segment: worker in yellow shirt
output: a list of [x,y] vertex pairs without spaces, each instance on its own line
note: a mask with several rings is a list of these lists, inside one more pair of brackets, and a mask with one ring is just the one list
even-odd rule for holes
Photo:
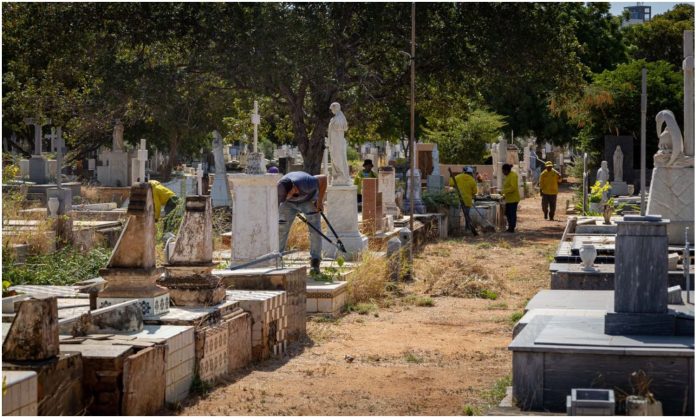
[[149,180],[152,189],[153,195],[154,213],[155,221],[158,221],[160,217],[162,207],[164,206],[165,216],[177,207],[178,197],[174,192],[155,180]]
[[462,198],[463,202],[462,208],[465,216],[466,226],[471,231],[474,236],[477,236],[478,234],[470,218],[470,210],[473,205],[473,199],[477,192],[477,186],[476,181],[473,176],[474,174],[474,170],[471,166],[464,167],[464,172],[459,174],[453,178],[450,177],[449,182],[450,186],[454,187],[456,181],[456,186]]
[[542,210],[544,214],[544,218],[553,221],[556,208],[558,190],[558,186],[561,182],[561,175],[557,171],[553,169],[553,164],[550,160],[545,163],[545,170],[540,174],[539,183],[542,200]]
[[505,215],[507,219],[508,227],[506,232],[513,233],[515,232],[517,217],[517,209],[520,199],[517,173],[511,170],[513,165],[507,164],[502,165],[502,171],[505,176],[503,183],[503,187],[502,194],[505,200]]

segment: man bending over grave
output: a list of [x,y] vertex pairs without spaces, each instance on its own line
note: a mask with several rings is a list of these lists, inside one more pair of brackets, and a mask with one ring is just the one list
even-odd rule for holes
[[174,192],[155,180],[150,180],[149,183],[151,186],[153,193],[153,200],[155,221],[159,221],[162,207],[164,207],[165,215],[166,216],[173,210],[176,208],[178,201],[178,197]]
[[[282,177],[277,184],[279,208],[279,251],[284,251],[292,225],[298,213],[303,213],[308,222],[318,230],[321,230],[321,220],[319,211],[323,210],[320,189],[320,182],[318,178],[302,171],[290,172]],[[308,228],[310,241],[311,272],[318,274],[320,269],[322,238],[313,228]]]

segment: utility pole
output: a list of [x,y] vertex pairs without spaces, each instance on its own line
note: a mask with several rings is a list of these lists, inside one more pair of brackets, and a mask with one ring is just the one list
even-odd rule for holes
[[646,212],[645,192],[646,182],[646,124],[647,102],[647,69],[643,67],[642,71],[641,104],[641,172],[640,183],[641,187],[640,196],[640,212],[641,216],[645,216]]
[[411,96],[410,119],[410,137],[409,141],[410,153],[410,182],[411,186],[409,192],[409,213],[410,217],[409,222],[409,227],[411,231],[411,242],[409,246],[409,269],[413,274],[413,245],[414,223],[414,187],[421,187],[415,184],[415,121],[415,5],[413,1],[411,9],[411,51],[410,55],[411,73]]

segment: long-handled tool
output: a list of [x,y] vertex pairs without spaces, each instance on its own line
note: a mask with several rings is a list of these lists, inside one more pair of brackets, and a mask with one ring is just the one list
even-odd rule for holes
[[455,189],[457,193],[458,198],[460,202],[461,209],[464,215],[467,226],[471,231],[474,236],[478,236],[478,233],[472,223],[469,213],[465,209],[465,205],[463,197],[457,185],[456,180],[451,168],[448,168],[449,174]]
[[478,213],[479,217],[488,225],[483,225],[484,231],[485,232],[495,232],[496,230],[495,226],[484,216],[483,215],[474,204],[473,206],[474,210]]
[[330,229],[336,238],[337,242],[333,241],[320,230],[310,223],[303,215],[298,213],[297,217],[309,227],[321,236],[321,237],[334,246],[340,251],[344,253],[348,253],[344,245],[338,236],[334,229],[324,215],[323,212],[320,212],[327,223]]

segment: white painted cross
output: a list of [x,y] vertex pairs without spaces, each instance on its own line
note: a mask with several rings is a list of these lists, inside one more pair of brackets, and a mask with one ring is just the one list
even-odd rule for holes
[[[25,124],[34,126],[34,150],[33,155],[36,155],[40,156],[42,152],[42,128],[43,124],[41,123],[40,118],[25,118],[24,121]],[[51,119],[48,119],[47,124],[51,123]]]
[[258,126],[260,123],[260,116],[258,113],[258,102],[254,100],[254,112],[252,115],[251,119],[252,123],[254,126],[254,133],[253,152],[256,153],[258,152],[258,144],[257,146],[258,138]]

